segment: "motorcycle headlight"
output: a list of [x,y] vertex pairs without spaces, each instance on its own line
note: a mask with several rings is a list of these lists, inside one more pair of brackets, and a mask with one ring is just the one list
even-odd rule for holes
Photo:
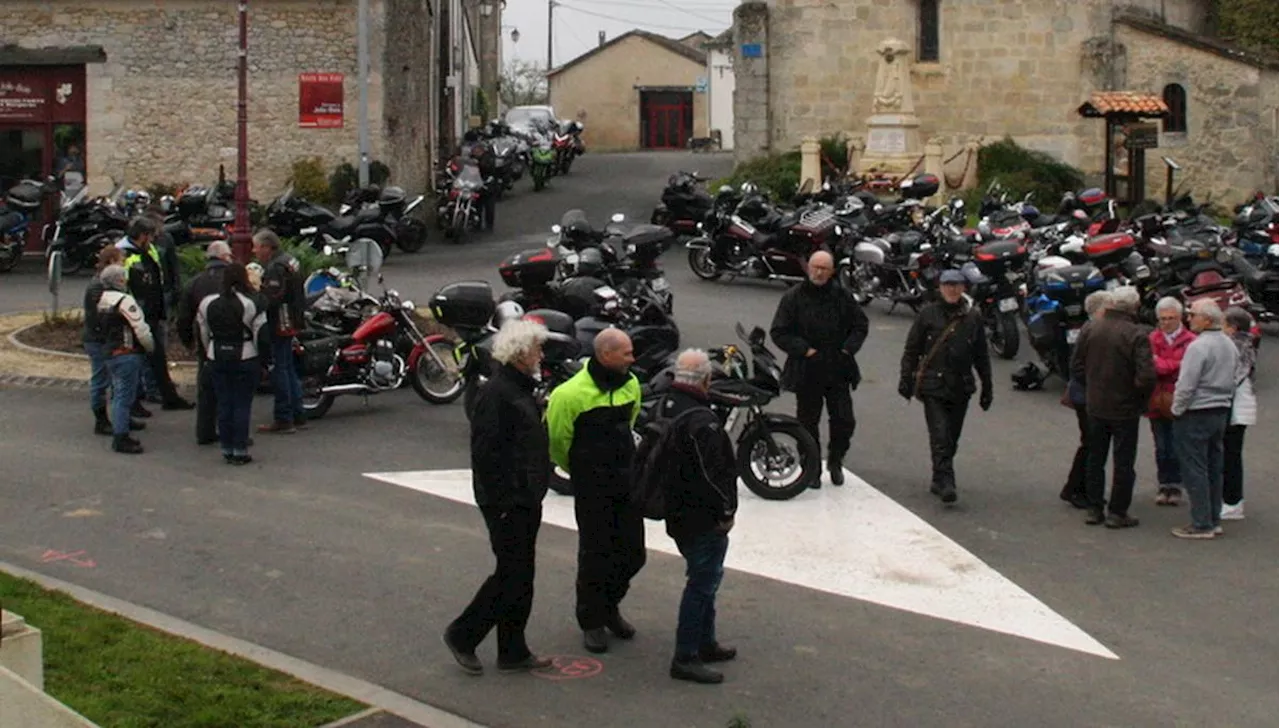
[[411,300],[407,300],[402,303],[402,309],[407,312],[415,312],[416,308],[415,304]]
[[326,256],[332,256],[334,252],[331,245],[325,245],[322,250],[323,254]]
[[398,290],[393,289],[389,289],[387,292],[388,297],[393,298],[399,298]]

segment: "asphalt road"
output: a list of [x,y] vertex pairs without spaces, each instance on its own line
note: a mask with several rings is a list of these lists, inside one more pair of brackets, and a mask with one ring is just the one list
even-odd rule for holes
[[[1140,441],[1138,529],[1113,531],[1083,526],[1081,514],[1056,499],[1076,442],[1074,415],[1057,404],[1058,392],[1018,393],[1009,389],[1009,375],[1021,362],[997,362],[995,405],[989,413],[971,412],[957,464],[961,503],[945,511],[929,493],[924,417],[895,394],[897,362],[910,317],[877,304],[871,309],[872,333],[859,359],[866,378],[854,398],[860,423],[847,467],[1109,648],[1120,659],[1110,660],[739,572],[727,573],[719,602],[720,637],[742,651],[718,688],[674,683],[666,675],[684,569],[679,559],[653,551],[625,606],[642,635],[602,657],[603,670],[591,678],[553,681],[524,676],[462,676],[439,644],[439,631],[465,604],[492,564],[483,525],[475,508],[364,478],[361,473],[466,468],[467,431],[460,404],[433,408],[407,392],[361,400],[345,399],[306,433],[286,438],[260,437],[253,466],[231,470],[211,450],[196,448],[187,413],[159,413],[143,436],[148,453],[138,459],[112,455],[104,438],[93,438],[83,394],[0,388],[0,558],[366,679],[491,726],[722,726],[737,713],[757,726],[1276,725],[1277,645],[1276,346],[1268,336],[1259,360],[1260,423],[1249,430],[1246,458],[1248,518],[1212,544],[1174,540],[1168,532],[1187,512],[1153,506],[1154,468],[1149,432]],[[420,300],[448,281],[480,278],[502,289],[495,267],[505,254],[537,245],[563,211],[577,205],[602,224],[613,211],[645,219],[668,174],[682,167],[719,175],[729,167],[724,156],[620,155],[584,157],[571,175],[537,196],[524,188],[499,206],[496,234],[461,248],[433,243],[417,256],[392,256],[385,269],[387,283]],[[766,326],[782,289],[777,284],[698,282],[676,249],[665,260],[685,342],[705,346],[731,342],[734,321]],[[546,525],[540,539],[538,584],[529,640],[544,654],[584,655],[571,613],[577,534]],[[41,305],[43,283],[31,264],[0,280],[0,311]],[[78,552],[82,567],[48,552]],[[817,498],[844,497],[828,486]]]

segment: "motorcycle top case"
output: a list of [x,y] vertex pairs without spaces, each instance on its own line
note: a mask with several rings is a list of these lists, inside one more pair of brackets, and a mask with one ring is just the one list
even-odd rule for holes
[[40,206],[42,198],[42,189],[39,185],[29,182],[20,182],[9,189],[7,194],[6,201],[8,205],[14,208],[28,212],[36,209]]
[[924,199],[937,193],[941,184],[939,179],[936,175],[924,173],[903,182],[900,186],[901,195],[905,199]]
[[656,225],[638,225],[626,234],[623,239],[628,249],[634,246],[634,254],[636,258],[644,260],[656,259],[669,245],[674,236],[667,227]]
[[403,188],[396,186],[385,187],[380,193],[378,200],[378,205],[384,210],[390,209],[403,204],[406,199],[406,194]]
[[178,211],[181,216],[185,217],[203,212],[207,206],[210,191],[206,188],[198,186],[187,188],[180,196],[177,202]]
[[1091,238],[1084,244],[1084,251],[1094,265],[1110,265],[1122,262],[1134,251],[1136,243],[1134,236],[1125,233],[1112,233]]
[[490,320],[497,308],[492,289],[488,283],[483,281],[463,281],[449,284],[441,288],[431,300],[430,309],[437,320],[445,326],[456,327],[483,328]]
[[1105,288],[1105,280],[1096,266],[1089,264],[1081,264],[1050,269],[1040,272],[1041,287],[1046,296],[1055,300],[1068,300],[1074,302],[1082,302],[1084,297],[1093,292]]
[[561,361],[579,358],[582,348],[577,338],[578,331],[573,318],[564,312],[551,309],[535,309],[526,313],[522,318],[527,321],[539,323],[548,329],[548,337],[543,347],[545,358],[550,361]]
[[1007,267],[1019,268],[1024,264],[1028,256],[1026,246],[1015,240],[997,240],[977,246],[973,251],[974,260],[979,269],[988,274],[1001,272]]
[[545,248],[516,252],[499,265],[499,272],[505,284],[514,288],[532,288],[543,287],[555,278],[560,259],[553,250]]

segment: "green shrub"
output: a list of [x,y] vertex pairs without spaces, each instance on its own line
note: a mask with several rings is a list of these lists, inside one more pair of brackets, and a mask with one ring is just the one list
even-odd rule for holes
[[825,136],[820,139],[822,172],[824,177],[829,176],[842,177],[846,175],[848,168],[848,161],[847,138],[840,132],[833,135]]
[[[334,205],[341,203],[350,192],[359,186],[359,172],[357,167],[349,162],[344,161],[336,166],[328,180],[329,193]],[[369,178],[370,184],[381,186],[385,185],[390,178],[391,170],[387,165],[378,160],[372,160],[369,165]]]
[[334,256],[325,256],[322,251],[317,251],[304,241],[292,238],[282,239],[282,249],[298,260],[300,267],[300,274],[304,279],[315,271],[332,266],[343,267],[344,262],[341,258]]
[[745,182],[753,182],[777,201],[790,201],[798,188],[801,165],[801,158],[799,150],[782,154],[777,154],[753,159],[738,165],[730,176],[713,182],[709,188],[713,194],[718,187],[726,184],[736,187]]
[[295,197],[322,204],[330,203],[330,187],[327,182],[322,160],[316,156],[297,159],[293,162],[289,182],[293,187]]
[[[992,182],[998,182],[1012,194],[1018,197],[1031,193],[1033,203],[1043,208],[1051,208],[1056,206],[1065,192],[1079,190],[1084,184],[1084,174],[1076,168],[1055,159],[1050,154],[1021,147],[1010,136],[1000,141],[983,147],[978,151],[978,186],[980,191],[985,191]],[[980,192],[976,200],[981,199]]]
[[187,282],[204,270],[206,263],[206,259],[202,245],[185,245],[178,248],[178,257],[181,274],[181,281]]
[[391,175],[391,170],[387,165],[378,160],[371,160],[369,168],[370,183],[375,185],[382,186],[386,184]]

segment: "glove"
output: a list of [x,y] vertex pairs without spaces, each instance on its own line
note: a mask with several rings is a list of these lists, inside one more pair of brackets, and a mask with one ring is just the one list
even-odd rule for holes
[[898,386],[898,393],[905,399],[910,401],[913,395],[913,388],[910,382],[906,380],[901,380]]
[[993,392],[988,388],[984,388],[980,396],[979,402],[981,409],[985,412],[989,410],[993,401]]

